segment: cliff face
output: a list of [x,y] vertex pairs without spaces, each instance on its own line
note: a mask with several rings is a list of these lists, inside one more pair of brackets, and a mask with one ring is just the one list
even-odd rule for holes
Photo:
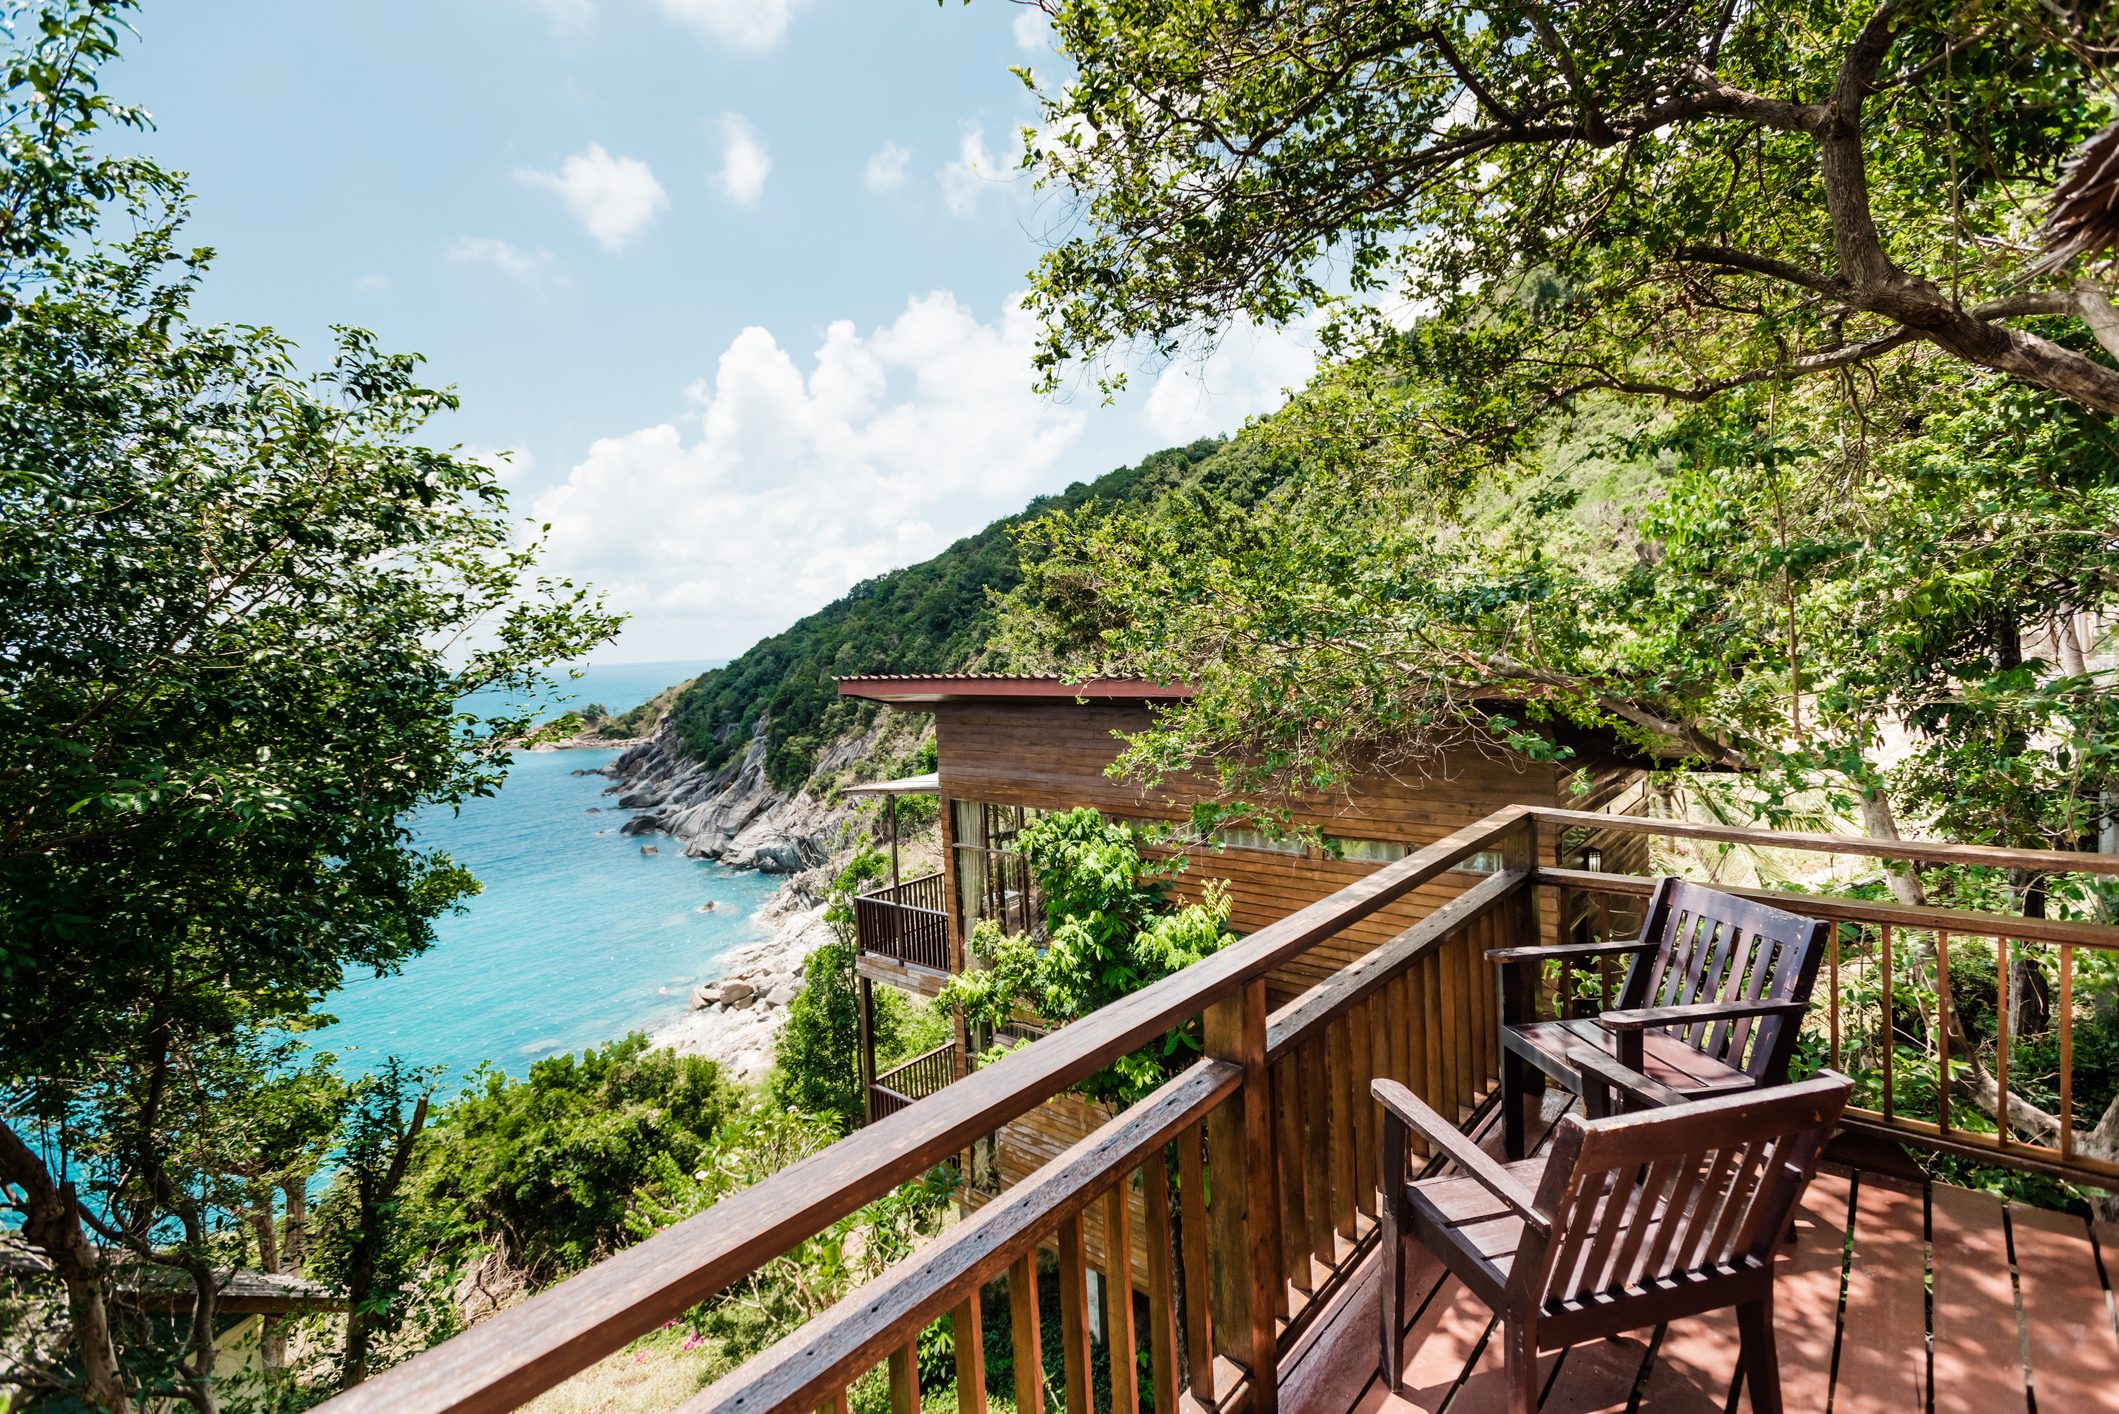
[[[690,756],[667,723],[604,770],[618,782],[611,789],[621,807],[638,812],[622,829],[627,835],[661,832],[677,840],[689,856],[716,859],[729,866],[790,875],[826,863],[836,852],[853,818],[849,803],[827,804],[804,788],[789,796],[774,788],[763,769],[769,739],[762,721],[742,757],[735,764],[712,770]],[[874,727],[834,740],[819,758],[815,778],[824,780],[868,756],[883,725],[880,719]]]

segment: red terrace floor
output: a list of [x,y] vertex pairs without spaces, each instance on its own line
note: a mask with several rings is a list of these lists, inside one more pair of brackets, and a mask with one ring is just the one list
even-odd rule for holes
[[[2080,1414],[2119,1409],[2119,1226],[2004,1202],[1990,1196],[1871,1170],[1830,1165],[1813,1181],[1777,1280],[1778,1335],[1785,1407],[1792,1414],[1900,1414],[1932,1410],[1939,1414]],[[1371,1256],[1316,1332],[1284,1361],[1282,1407],[1292,1414],[1481,1414],[1504,1409],[1499,1346],[1490,1314],[1430,1258],[1409,1283],[1405,1385],[1390,1392],[1376,1373],[1375,1257]],[[1722,1312],[1544,1356],[1543,1414],[1723,1414],[1752,1408],[1739,1383],[1734,1315]]]

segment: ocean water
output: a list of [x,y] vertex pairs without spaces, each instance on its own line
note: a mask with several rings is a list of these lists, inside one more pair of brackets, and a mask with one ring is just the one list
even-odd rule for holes
[[[618,834],[629,813],[617,809],[606,777],[584,774],[617,758],[614,749],[517,754],[508,781],[495,796],[466,803],[461,812],[431,811],[414,823],[421,842],[446,850],[474,873],[484,888],[461,913],[438,920],[436,945],[393,976],[353,975],[323,1008],[339,1022],[312,1035],[313,1044],[333,1052],[346,1072],[370,1071],[392,1053],[415,1065],[443,1067],[445,1093],[482,1061],[518,1077],[539,1057],[585,1048],[682,1015],[692,986],[719,975],[717,964],[729,951],[767,935],[751,916],[778,887],[774,878],[684,857],[667,837]],[[700,670],[699,663],[590,668],[569,694],[622,711]]]

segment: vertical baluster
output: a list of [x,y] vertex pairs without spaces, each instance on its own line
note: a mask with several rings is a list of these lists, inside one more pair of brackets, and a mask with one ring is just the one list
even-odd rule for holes
[[1036,1255],[1034,1250],[1017,1260],[1010,1269],[1009,1291],[1015,1395],[1018,1414],[1043,1414],[1044,1408],[1041,1328],[1036,1273]]
[[1999,1110],[1996,1138],[1997,1145],[2005,1148],[2011,1143],[2009,1080],[2010,1023],[2009,1008],[2010,991],[2009,978],[2010,964],[2008,939],[1997,936],[1995,940],[1997,965],[1996,1056],[1995,1069]]
[[1353,1191],[1358,1212],[1372,1220],[1377,1216],[1376,1184],[1380,1169],[1377,1154],[1377,1108],[1369,1089],[1376,1075],[1374,1025],[1376,1010],[1367,999],[1352,1009],[1349,1024],[1353,1086],[1349,1097],[1354,1141]]
[[1830,1066],[1835,1070],[1842,1069],[1841,1052],[1840,928],[1836,922],[1828,932],[1828,1005]]
[[1204,1049],[1208,1055],[1241,1066],[1244,1079],[1235,1096],[1208,1118],[1214,1193],[1209,1210],[1216,1248],[1223,1259],[1217,1271],[1217,1293],[1228,1324],[1222,1335],[1240,1354],[1249,1376],[1248,1407],[1250,1414],[1277,1414],[1278,1396],[1274,1311],[1278,1272],[1277,1203],[1273,1194],[1273,1137],[1265,1056],[1267,1008],[1263,979],[1249,982],[1240,993],[1210,1006],[1203,1015]]
[[1431,1104],[1446,1118],[1454,1120],[1459,1099],[1459,1072],[1457,1062],[1459,1051],[1459,1034],[1463,1026],[1466,1001],[1455,964],[1455,940],[1453,935],[1438,940],[1434,950],[1440,1029],[1440,1066],[1432,1077],[1437,1093]]
[[[1410,997],[1407,1015],[1410,1069],[1407,1085],[1412,1093],[1431,1103],[1430,1057],[1435,1041],[1436,1026],[1431,967],[1425,954],[1412,960],[1405,972]],[[1426,1159],[1429,1144],[1416,1134],[1409,1137],[1412,1157],[1416,1161]]]
[[1297,1155],[1303,1167],[1308,1248],[1313,1261],[1330,1268],[1335,1257],[1329,1153],[1328,1050],[1320,1031],[1300,1046],[1302,1108],[1298,1117],[1299,1146]]
[[1285,1310],[1291,1317],[1300,1298],[1313,1290],[1308,1247],[1309,1220],[1306,1209],[1306,1162],[1300,1113],[1302,1049],[1291,1045],[1272,1068],[1280,1192],[1282,1245],[1286,1293]]
[[1894,1115],[1895,1046],[1893,1014],[1895,996],[1895,975],[1893,965],[1893,929],[1888,922],[1880,925],[1880,964],[1882,975],[1880,991],[1880,1019],[1882,1082],[1882,1114],[1887,1123]]
[[1130,1176],[1122,1174],[1106,1196],[1106,1332],[1110,1359],[1113,1414],[1138,1414],[1137,1366],[1132,1275],[1132,1240],[1130,1214]]
[[892,1351],[888,1358],[888,1383],[891,1414],[919,1414],[920,1404],[917,1376],[917,1349],[916,1339]]
[[1214,1396],[1213,1361],[1212,1281],[1200,1128],[1196,1124],[1178,1136],[1181,1231],[1184,1284],[1183,1303],[1189,1383],[1195,1398],[1210,1404]]
[[983,1328],[980,1290],[974,1286],[953,1311],[952,1317],[955,1372],[957,1377],[959,1414],[985,1414],[986,1402]]
[[2061,943],[2059,947],[2058,1025],[2059,1029],[2059,1147],[2063,1159],[2072,1159],[2074,1154],[2073,1015],[2073,944]]
[[1057,1233],[1059,1260],[1058,1298],[1061,1308],[1064,1395],[1067,1414],[1094,1414],[1091,1379],[1092,1366],[1087,1300],[1086,1255],[1080,1214],[1063,1219]]
[[[1351,1074],[1351,1048],[1346,1017],[1342,1014],[1329,1018],[1325,1026],[1329,1113],[1324,1118],[1329,1149],[1331,1182],[1331,1212],[1335,1229],[1349,1242],[1356,1237],[1354,1190],[1355,1151],[1351,1109],[1354,1086]],[[1327,1257],[1328,1265],[1337,1267],[1336,1250]]]
[[[1426,1073],[1422,1098],[1431,1107],[1441,1111],[1447,1107],[1450,1088],[1447,1057],[1454,1053],[1449,1036],[1453,1021],[1450,1014],[1449,995],[1439,944],[1422,955],[1419,963],[1424,981],[1423,1024]],[[1424,1158],[1430,1150],[1423,1141],[1415,1147]]]
[[1456,1116],[1460,1118],[1477,1100],[1476,1042],[1475,1036],[1477,997],[1473,983],[1472,938],[1468,928],[1460,927],[1452,933],[1446,946],[1454,978],[1460,1022],[1456,1030],[1455,1087]]
[[1177,1399],[1176,1287],[1173,1266],[1166,1154],[1159,1149],[1150,1155],[1142,1170],[1146,1229],[1149,1311],[1149,1349],[1155,1414],[1175,1414]]
[[1470,994],[1475,1025],[1474,1088],[1478,1098],[1486,1094],[1497,1075],[1496,1059],[1498,1050],[1498,977],[1494,966],[1485,959],[1486,950],[1499,945],[1496,935],[1497,914],[1493,908],[1489,908],[1472,921],[1467,930],[1467,956],[1471,977]]
[[1417,1043],[1417,1014],[1414,1001],[1413,967],[1402,968],[1391,984],[1392,1003],[1389,1009],[1389,1027],[1393,1042],[1393,1078],[1411,1089],[1413,1073],[1413,1056]]
[[1937,991],[1938,1129],[1946,1134],[1950,1128],[1950,1008],[1948,954],[1949,934],[1939,930],[1935,936],[1937,967]]

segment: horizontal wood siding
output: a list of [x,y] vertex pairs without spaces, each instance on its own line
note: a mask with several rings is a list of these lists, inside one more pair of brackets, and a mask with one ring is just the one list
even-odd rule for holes
[[[1194,780],[1166,782],[1153,792],[1104,774],[1120,748],[1118,737],[1150,726],[1150,709],[1138,703],[999,703],[938,703],[935,709],[941,794],[945,797],[1056,810],[1088,806],[1118,817],[1183,820],[1193,803],[1212,797],[1211,784]],[[1296,822],[1342,838],[1384,840],[1418,849],[1508,804],[1600,806],[1638,789],[1643,772],[1625,764],[1591,763],[1581,768],[1591,790],[1580,796],[1551,764],[1465,751],[1450,759],[1445,772],[1423,779],[1374,775],[1357,779],[1344,795],[1306,798],[1293,812]],[[1373,872],[1378,864],[1246,849],[1194,850],[1177,892],[1197,899],[1208,880],[1224,880],[1230,888],[1233,926],[1246,935]],[[1314,985],[1478,882],[1479,875],[1456,872],[1424,886],[1390,908],[1345,930],[1269,977],[1269,992],[1276,1004]],[[1543,936],[1557,939],[1559,919],[1550,907],[1541,916]]]

